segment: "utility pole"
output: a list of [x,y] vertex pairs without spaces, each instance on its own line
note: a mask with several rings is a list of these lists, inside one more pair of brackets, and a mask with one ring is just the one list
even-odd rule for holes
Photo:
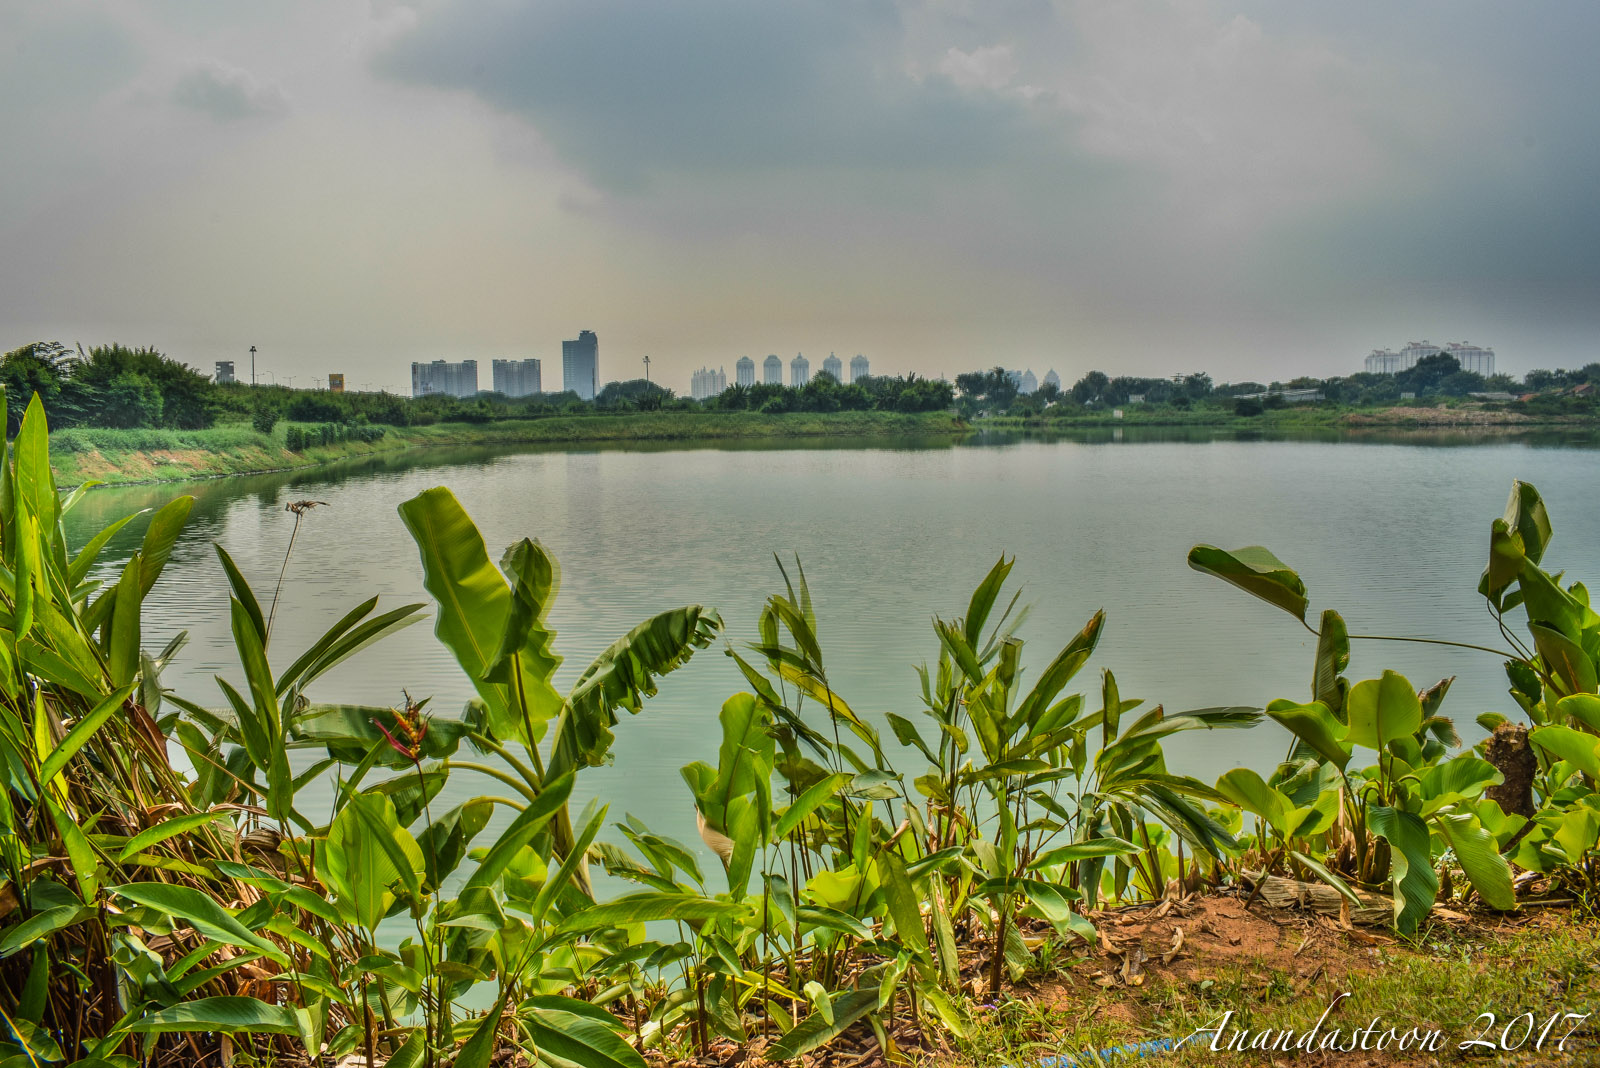
[[255,364],[256,346],[252,345],[249,350],[251,355],[251,368],[252,386],[256,386],[256,377]]
[[647,354],[643,357],[642,361],[644,365],[645,379],[648,385],[650,379],[649,372],[650,358]]

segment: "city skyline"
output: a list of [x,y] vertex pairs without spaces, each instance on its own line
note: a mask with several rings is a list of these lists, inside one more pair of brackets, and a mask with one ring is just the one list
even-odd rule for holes
[[[844,338],[883,365],[953,376],[979,351],[1002,351],[1004,362],[1159,376],[1202,366],[1233,381],[1329,373],[1388,337],[1494,338],[1506,372],[1589,363],[1600,346],[1600,269],[1597,114],[1584,48],[1600,35],[1600,7],[1567,4],[1292,7],[1207,1],[953,8],[882,1],[746,7],[719,0],[396,5],[298,0],[253,9],[132,0],[96,6],[17,0],[0,13],[0,136],[19,160],[0,195],[0,237],[30,253],[0,263],[0,339],[152,345],[203,369],[259,346],[281,381],[343,366],[351,382],[396,381],[409,361],[506,358],[531,338],[562,338],[572,321],[601,325],[617,368],[650,354],[653,378],[678,382],[723,353],[826,353]],[[592,77],[607,93],[567,92]]]

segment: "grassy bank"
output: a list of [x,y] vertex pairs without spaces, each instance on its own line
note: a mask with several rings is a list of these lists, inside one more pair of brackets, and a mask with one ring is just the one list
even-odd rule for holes
[[947,435],[961,432],[965,425],[947,413],[840,412],[771,415],[747,412],[709,413],[666,412],[607,416],[556,417],[477,424],[443,423],[422,427],[389,429],[382,439],[372,442],[351,441],[294,451],[285,447],[286,424],[267,436],[239,423],[200,431],[73,429],[51,435],[53,465],[63,486],[96,479],[109,484],[193,479],[306,467],[354,457],[432,446],[492,445],[796,438]]
[[[1175,1067],[1223,1064],[1436,1065],[1481,1062],[1486,1054],[1508,1064],[1590,1065],[1599,1053],[1593,1014],[1600,1006],[1600,924],[1557,908],[1484,922],[1440,917],[1410,940],[1379,929],[1342,930],[1333,920],[1264,908],[1244,909],[1242,898],[1221,897],[1174,908],[1157,921],[1155,905],[1126,909],[1102,918],[1103,946],[1061,951],[1053,968],[976,1013],[972,1030],[931,1061],[943,1068],[1021,1068],[1057,1057],[1174,1041],[1178,1050],[1149,1050],[1150,1064]],[[1149,962],[1133,983],[1125,979],[1122,964],[1132,952]],[[1436,1033],[1422,1050],[1414,1038],[1401,1050],[1400,1035]],[[1283,1052],[1315,1027],[1308,1052]],[[1375,1021],[1376,1030],[1364,1038],[1352,1034]]]
[[1317,405],[1267,410],[1255,416],[1239,416],[1229,408],[1206,406],[1189,409],[1161,406],[1123,406],[1120,419],[1111,409],[1048,413],[1036,416],[998,416],[975,420],[975,427],[1039,430],[1137,426],[1160,427],[1217,427],[1274,430],[1328,428],[1393,427],[1399,428],[1518,427],[1596,424],[1593,418],[1569,414],[1538,414],[1470,406],[1356,408],[1336,405]]

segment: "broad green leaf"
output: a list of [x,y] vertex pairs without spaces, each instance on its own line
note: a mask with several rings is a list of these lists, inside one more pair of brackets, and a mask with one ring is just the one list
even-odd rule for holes
[[1380,751],[1392,741],[1413,736],[1421,727],[1422,713],[1420,700],[1414,688],[1405,677],[1387,669],[1380,679],[1362,681],[1351,688],[1346,704],[1349,730],[1345,740],[1351,744]]
[[[507,739],[527,736],[527,724],[512,684],[488,679],[504,640],[507,620],[513,610],[513,596],[504,575],[492,564],[479,530],[449,489],[436,486],[399,505],[400,514],[418,547],[424,572],[424,585],[438,605],[434,632],[455,657],[485,704],[489,727],[496,737]],[[522,688],[532,696],[543,692],[550,683],[535,672],[544,656],[543,637],[530,626],[526,639],[531,655],[520,662]],[[532,744],[543,734],[544,722],[533,717],[546,706],[532,699],[527,710],[535,733]]]
[[1348,728],[1336,718],[1327,705],[1319,701],[1308,704],[1300,704],[1286,700],[1275,700],[1266,707],[1266,715],[1286,728],[1315,755],[1343,770],[1348,763],[1352,752],[1352,746],[1346,743]]
[[[644,1068],[646,1063],[643,1057],[622,1038],[613,1027],[601,1022],[587,1011],[563,1011],[552,1006],[557,999],[543,999],[527,1012],[519,1014],[518,1022],[529,1029],[539,1050],[585,1068]],[[582,1002],[571,1002],[576,1007]]]
[[1600,754],[1597,750],[1600,740],[1594,735],[1561,725],[1551,725],[1536,728],[1529,732],[1529,740],[1554,756],[1571,764],[1592,780],[1600,780]]
[[196,500],[192,496],[184,495],[170,501],[152,516],[146,529],[139,554],[140,564],[140,599],[148,594],[166,564]]
[[920,911],[920,900],[907,874],[903,858],[893,849],[885,849],[877,855],[878,872],[889,914],[901,943],[925,959],[929,955],[929,946]]
[[169,819],[140,832],[128,841],[119,854],[118,860],[123,861],[167,839],[188,833],[209,823],[226,818],[226,813],[204,812]]
[[558,927],[563,932],[577,932],[606,929],[659,920],[671,920],[691,923],[745,914],[749,908],[745,905],[718,900],[691,893],[641,892],[622,896],[607,902],[592,906],[566,918]]
[[1073,843],[1047,851],[1034,859],[1028,866],[1030,870],[1038,870],[1088,858],[1128,855],[1138,852],[1139,847],[1131,842],[1115,837],[1103,837]]
[[83,547],[73,559],[68,570],[68,584],[75,588],[85,579],[97,560],[100,553],[113,536],[128,523],[144,512],[142,510],[121,518],[100,529]]
[[43,910],[9,928],[0,940],[0,958],[9,957],[38,941],[58,931],[95,916],[95,911],[74,905],[62,905]]
[[1338,612],[1328,608],[1321,615],[1312,686],[1313,700],[1320,702],[1337,716],[1343,707],[1345,687],[1340,678],[1348,665],[1350,654],[1348,632],[1344,621]]
[[373,932],[394,903],[402,887],[415,898],[420,896],[420,878],[425,866],[419,846],[409,832],[399,826],[393,803],[381,795],[358,794],[352,797],[331,824],[326,842],[324,880],[335,893],[341,911],[361,927]]
[[209,895],[191,887],[165,883],[143,882],[108,888],[114,893],[131,901],[182,919],[204,937],[227,944],[257,951],[280,964],[287,964],[287,958],[278,946],[248,929],[238,918],[226,910]]
[[1371,832],[1389,841],[1391,848],[1391,880],[1396,926],[1402,933],[1411,934],[1432,909],[1438,891],[1438,880],[1432,864],[1428,830],[1420,818],[1413,814],[1392,808],[1374,805],[1368,809],[1368,824]]
[[1230,552],[1203,543],[1192,548],[1188,555],[1189,567],[1213,575],[1287,612],[1304,622],[1308,601],[1305,586],[1297,574],[1264,547],[1252,546]]
[[1248,768],[1233,768],[1216,781],[1217,790],[1237,806],[1262,818],[1279,836],[1287,836],[1295,829],[1289,825],[1292,806],[1280,792],[1265,783],[1256,772]]
[[1489,787],[1503,782],[1503,774],[1488,762],[1471,755],[1465,754],[1427,768],[1420,774],[1419,785],[1424,803],[1420,814],[1425,818],[1440,810],[1464,800],[1475,800]]
[[1582,693],[1561,698],[1556,704],[1556,711],[1560,714],[1569,716],[1595,731],[1600,731],[1600,695]]
[[696,604],[664,612],[637,625],[592,662],[570,692],[559,720],[549,765],[552,776],[584,766],[599,766],[607,761],[618,709],[638,713],[644,699],[657,693],[656,679],[686,663],[695,651],[709,646],[723,626],[718,614]]
[[141,618],[142,596],[139,588],[140,565],[139,558],[136,553],[126,564],[116,587],[110,622],[107,664],[113,685],[124,686],[132,682],[140,667]]
[[814,1013],[798,1024],[769,1048],[767,1058],[777,1060],[790,1060],[810,1051],[838,1036],[851,1024],[879,1007],[880,994],[876,986],[839,992],[832,999],[832,1020],[824,1019],[821,1013]]
[[1543,501],[1535,487],[1528,483],[1514,481],[1503,517],[1492,524],[1490,561],[1479,584],[1479,592],[1499,604],[1500,594],[1511,584],[1524,559],[1535,566],[1539,563],[1552,535],[1552,527]]
[[128,683],[102,700],[73,726],[62,740],[44,759],[39,770],[39,779],[41,786],[48,787],[62,771],[74,755],[79,751],[110,717],[120,710],[132,691],[134,684]]
[[1441,813],[1434,821],[1441,835],[1453,851],[1464,872],[1483,901],[1492,908],[1504,911],[1517,907],[1510,868],[1499,853],[1496,838],[1484,828],[1473,813]]
[[183,1002],[151,1014],[127,1026],[127,1030],[137,1033],[198,1032],[250,1032],[295,1035],[299,1030],[292,1011],[289,1007],[271,1005],[254,998],[236,996],[218,996]]
[[773,830],[773,838],[779,840],[784,839],[810,815],[831,797],[839,793],[850,780],[850,776],[834,773],[818,781],[804,791],[780,816]]
[[505,830],[490,848],[466,884],[466,889],[491,886],[511,864],[517,853],[531,842],[566,805],[573,783],[573,775],[567,774],[545,785],[535,801],[531,802]]

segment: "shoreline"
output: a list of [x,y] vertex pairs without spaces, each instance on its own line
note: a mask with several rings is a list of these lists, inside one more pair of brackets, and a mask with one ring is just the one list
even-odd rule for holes
[[389,427],[384,437],[374,442],[348,441],[290,451],[284,443],[287,424],[280,424],[269,436],[237,424],[196,431],[120,431],[76,427],[52,434],[52,464],[63,489],[94,480],[108,486],[160,484],[304,470],[343,461],[431,448],[655,442],[798,440],[830,437],[957,436],[970,432],[968,424],[946,411],[927,413],[866,412],[761,414],[757,413],[640,413],[612,416],[562,416],[481,424],[448,423],[406,428]]

